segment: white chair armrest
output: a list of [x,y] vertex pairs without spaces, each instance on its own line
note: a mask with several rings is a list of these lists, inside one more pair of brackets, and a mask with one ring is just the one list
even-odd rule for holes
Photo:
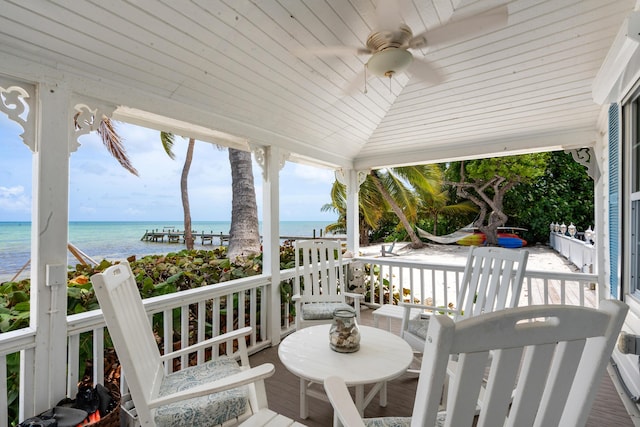
[[290,298],[294,301],[298,301],[302,299],[302,296],[299,294],[295,294]]
[[363,299],[364,297],[365,296],[359,293],[346,292],[342,292],[342,295],[356,299]]
[[239,339],[248,335],[252,332],[252,327],[244,327],[237,330],[231,331],[194,344],[184,348],[162,355],[160,360],[164,361],[186,354],[192,353],[202,348],[207,348],[220,343],[238,338]]
[[188,399],[202,396],[235,388],[268,378],[274,374],[275,368],[273,364],[269,363],[265,363],[256,367],[244,370],[240,372],[207,384],[205,384],[151,400],[148,404],[149,408],[153,408]]
[[325,379],[324,383],[324,387],[330,402],[334,410],[334,414],[340,421],[344,427],[364,427],[365,425],[354,403],[346,385],[343,379],[339,377],[333,376]]

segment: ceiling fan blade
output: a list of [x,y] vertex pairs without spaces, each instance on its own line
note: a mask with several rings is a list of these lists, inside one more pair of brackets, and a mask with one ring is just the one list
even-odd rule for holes
[[302,47],[294,49],[290,51],[294,56],[301,58],[306,58],[314,56],[350,56],[366,54],[370,54],[371,50],[363,47],[341,46],[313,46],[309,47]]
[[401,0],[378,0],[376,4],[376,22],[373,30],[396,30],[403,22],[401,14]]
[[435,85],[439,84],[445,81],[444,75],[429,62],[423,59],[414,57],[413,61],[406,71],[408,73],[413,77],[430,84]]
[[440,27],[426,31],[414,37],[409,44],[411,48],[432,47],[474,37],[491,31],[506,26],[508,21],[508,10],[507,6],[502,6],[477,15],[450,22]]

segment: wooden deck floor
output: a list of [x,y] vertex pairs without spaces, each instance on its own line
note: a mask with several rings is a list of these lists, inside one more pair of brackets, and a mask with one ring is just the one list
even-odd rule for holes
[[[310,427],[327,427],[332,425],[333,412],[329,403],[315,399],[309,399],[309,418],[305,420],[299,418],[299,379],[288,371],[280,362],[277,353],[277,347],[272,347],[255,354],[250,357],[252,366],[267,362],[273,363],[276,367],[275,375],[266,380],[266,385],[270,409],[301,422]],[[609,376],[605,374],[589,418],[587,426],[592,427],[601,427],[614,426],[619,427],[634,426]],[[412,410],[417,381],[417,377],[406,374],[388,384],[388,405],[384,409],[378,405],[377,398],[372,401],[365,411],[365,417],[392,416],[410,416]],[[361,324],[373,326],[372,310],[363,310]],[[396,322],[392,324],[392,331],[397,333],[400,325]]]

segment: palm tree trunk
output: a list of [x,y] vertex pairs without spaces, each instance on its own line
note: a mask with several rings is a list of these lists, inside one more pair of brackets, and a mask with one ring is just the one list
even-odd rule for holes
[[187,249],[194,249],[194,241],[192,233],[189,198],[188,193],[188,176],[193,157],[195,143],[195,139],[189,138],[188,147],[181,177],[181,193],[184,216],[184,238]]
[[232,175],[232,213],[230,234],[228,256],[231,261],[260,252],[260,241],[257,208],[250,152],[229,148],[229,158]]
[[402,210],[384,187],[374,170],[370,174],[374,183],[374,184],[384,199],[389,205],[400,221],[407,232],[412,242],[410,246],[415,249],[424,247],[424,243],[419,238],[413,229],[406,216]]

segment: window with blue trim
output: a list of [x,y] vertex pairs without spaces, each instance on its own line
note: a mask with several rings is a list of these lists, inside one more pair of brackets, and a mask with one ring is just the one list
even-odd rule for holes
[[[629,252],[628,257],[624,257],[625,262],[628,262],[629,270],[629,293],[640,294],[640,174],[639,170],[640,166],[640,91],[637,91],[623,107],[623,122],[625,127],[624,138],[620,151],[621,155],[616,163],[629,172],[623,174],[618,171],[620,180],[624,179],[624,174],[629,176],[624,181],[624,197],[629,197],[625,210],[624,215],[629,215],[629,230],[623,230],[618,240],[618,247],[616,247],[616,258],[613,257],[614,253],[613,246],[611,251],[612,263],[617,262],[620,242],[624,238],[629,240],[628,244]],[[614,271],[612,267],[612,281]],[[620,271],[616,269],[616,274]],[[626,283],[622,285],[626,287]]]

